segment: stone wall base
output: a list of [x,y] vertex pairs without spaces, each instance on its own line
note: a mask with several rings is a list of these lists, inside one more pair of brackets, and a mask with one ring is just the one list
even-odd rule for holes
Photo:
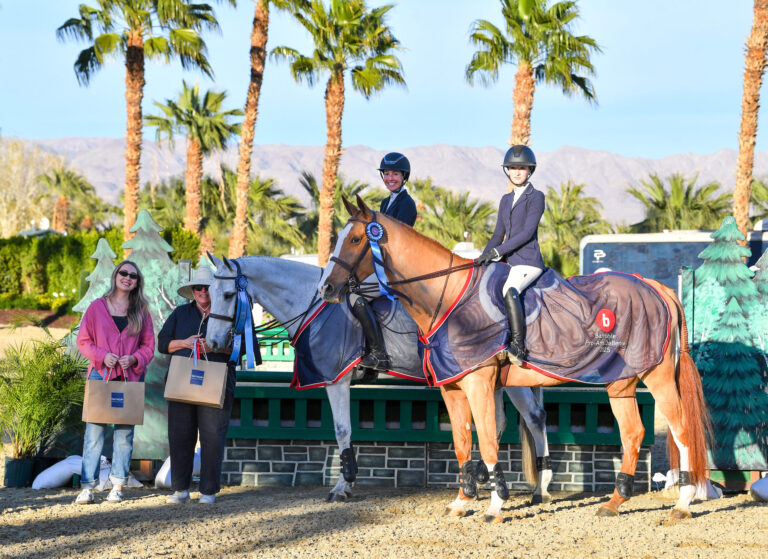
[[[222,480],[225,485],[260,486],[334,486],[340,474],[339,451],[335,441],[228,439],[225,451]],[[459,470],[452,443],[421,443],[362,442],[354,444],[359,470],[356,487],[458,487]],[[553,480],[549,487],[550,491],[611,492],[621,463],[621,447],[605,445],[550,445],[550,451],[553,465]],[[522,472],[522,452],[519,444],[501,444],[499,451],[499,461],[502,465],[510,489],[524,491],[529,489]],[[635,476],[634,493],[650,492],[651,453],[649,447],[642,447]],[[475,444],[472,453],[473,461],[481,458]]]

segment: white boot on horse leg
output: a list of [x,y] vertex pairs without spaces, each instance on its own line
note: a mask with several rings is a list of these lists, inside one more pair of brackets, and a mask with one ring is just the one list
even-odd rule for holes
[[[521,387],[506,387],[505,390],[510,400],[519,412],[527,429],[527,433],[521,423],[520,435],[524,453],[524,463],[527,457],[525,455],[529,448],[526,440],[528,436],[532,437],[536,456],[536,472],[526,473],[526,481],[536,483],[530,504],[545,504],[550,502],[552,498],[548,491],[548,487],[552,479],[553,475],[546,434],[546,414],[540,400],[541,388],[532,389]],[[530,475],[534,479],[528,479]]]
[[679,497],[677,502],[670,514],[671,518],[682,519],[686,519],[691,518],[690,505],[696,493],[696,487],[693,483],[690,477],[689,466],[689,451],[687,447],[681,443],[672,430],[672,435],[679,452],[680,467],[679,472]]
[[492,485],[491,500],[490,504],[483,517],[484,522],[491,523],[500,523],[504,521],[501,515],[501,509],[504,503],[509,498],[509,493],[506,484],[501,466],[499,463],[494,464],[486,463],[486,467],[491,474],[491,481]]

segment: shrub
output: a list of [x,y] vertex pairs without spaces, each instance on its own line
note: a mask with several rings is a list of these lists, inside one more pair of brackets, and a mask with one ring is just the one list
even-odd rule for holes
[[186,230],[181,226],[175,226],[162,232],[163,239],[175,249],[169,255],[172,260],[176,265],[181,260],[189,260],[194,267],[200,259],[200,238],[195,234]]

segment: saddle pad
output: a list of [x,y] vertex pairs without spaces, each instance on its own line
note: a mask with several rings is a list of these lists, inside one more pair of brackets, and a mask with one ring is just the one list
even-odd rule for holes
[[[305,389],[324,386],[336,382],[360,362],[364,344],[364,337],[361,326],[348,309],[346,304],[324,304],[300,327],[291,343],[295,349],[294,372],[291,386],[298,389]],[[416,325],[400,304],[381,297],[370,304],[381,325],[386,349],[390,357],[391,367],[389,374],[425,383],[417,348],[418,341]]]
[[526,345],[528,352],[528,366],[546,375],[565,380],[589,383],[608,383],[635,376],[661,362],[670,337],[670,314],[666,303],[655,289],[638,276],[615,272],[606,272],[584,276],[575,276],[567,280],[549,268],[524,294],[526,314]]

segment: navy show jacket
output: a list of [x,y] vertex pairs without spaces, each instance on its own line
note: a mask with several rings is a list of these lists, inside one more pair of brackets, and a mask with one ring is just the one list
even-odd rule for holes
[[385,198],[381,203],[380,208],[380,212],[406,224],[413,227],[417,217],[417,211],[415,203],[413,199],[404,187],[390,206],[390,198]]
[[496,248],[504,261],[511,265],[527,265],[545,269],[538,241],[538,226],[544,211],[545,198],[542,192],[536,189],[529,183],[516,204],[512,206],[514,199],[514,192],[508,193],[501,197],[495,230],[485,249],[485,251]]

